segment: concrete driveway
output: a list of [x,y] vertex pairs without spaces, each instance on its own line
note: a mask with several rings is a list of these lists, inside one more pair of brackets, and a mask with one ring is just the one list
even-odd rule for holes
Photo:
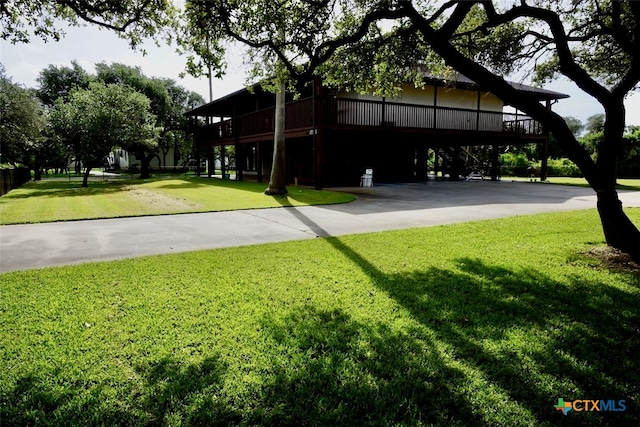
[[[295,240],[415,227],[420,227],[536,213],[595,208],[595,196],[593,191],[587,188],[514,182],[463,181],[459,182],[441,182],[383,185],[367,188],[343,188],[338,190],[355,193],[358,198],[352,203],[339,205],[265,209],[207,213],[25,225],[0,226],[0,272],[97,261],[101,261],[157,254]],[[625,207],[640,207],[640,192],[619,192]]]

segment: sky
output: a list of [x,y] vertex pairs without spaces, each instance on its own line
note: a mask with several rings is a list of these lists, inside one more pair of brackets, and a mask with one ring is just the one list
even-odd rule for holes
[[[174,47],[164,46],[158,47],[151,41],[144,44],[146,55],[139,51],[132,50],[126,41],[119,38],[112,32],[92,26],[70,27],[65,28],[66,36],[59,42],[51,41],[46,43],[34,36],[30,43],[13,45],[0,39],[0,61],[4,66],[7,74],[15,82],[22,84],[26,87],[37,87],[36,79],[40,71],[50,64],[61,66],[69,66],[72,60],[76,60],[88,72],[93,73],[95,64],[103,61],[109,64],[115,62],[133,66],[139,66],[143,73],[150,77],[170,78],[186,88],[201,94],[208,102],[209,98],[209,83],[207,78],[179,77],[185,68],[186,58],[178,55]],[[545,86],[545,88],[570,95],[569,99],[561,100],[553,106],[553,110],[564,116],[573,116],[584,122],[589,116],[603,112],[602,107],[568,80],[560,79]],[[214,99],[244,87],[246,71],[239,47],[227,52],[228,69],[223,79],[212,79]],[[640,125],[640,92],[628,97],[625,103],[627,110],[627,125]]]

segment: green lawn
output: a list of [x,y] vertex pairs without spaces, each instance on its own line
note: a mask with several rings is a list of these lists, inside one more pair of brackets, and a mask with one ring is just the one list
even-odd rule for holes
[[[546,183],[555,184],[589,187],[589,185],[584,178],[574,177],[548,177]],[[617,179],[618,189],[625,190],[640,190],[640,179],[623,179]],[[507,181],[511,180],[520,181],[530,181],[530,178],[518,177],[503,176],[502,179]],[[536,177],[537,183],[540,179]]]
[[[640,274],[622,265],[609,268],[586,253],[602,249],[602,237],[595,211],[520,217],[447,226],[179,254],[0,275],[0,419],[3,425],[380,425],[529,426],[552,425],[639,425],[640,389]],[[626,412],[571,412],[566,416],[554,409],[560,397],[566,401],[582,399],[624,399]],[[633,221],[640,222],[640,210],[628,209]]]
[[342,203],[351,201],[356,198],[350,194],[292,186],[288,187],[290,194],[286,196],[267,196],[263,194],[266,184],[260,183],[225,181],[216,179],[176,177],[143,181],[139,180],[92,181],[87,188],[81,188],[79,182],[62,180],[44,180],[40,182],[32,182],[10,192],[0,198],[0,224],[28,223],[103,218],[152,215],[176,213],[217,211],[243,209]]

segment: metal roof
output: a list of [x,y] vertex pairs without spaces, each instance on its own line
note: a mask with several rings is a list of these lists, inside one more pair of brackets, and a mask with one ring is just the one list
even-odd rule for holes
[[[441,86],[461,86],[468,89],[478,90],[479,86],[476,82],[462,74],[457,74],[454,79],[449,79],[439,78],[429,73],[424,73],[424,79],[434,84],[437,84]],[[545,89],[510,81],[505,81],[511,86],[520,91],[526,92],[537,95],[539,100],[565,99],[570,97],[569,95]]]
[[[275,95],[262,90],[259,83],[255,83],[251,88],[245,88],[241,89],[195,108],[185,113],[186,116],[231,117],[234,113],[241,114],[256,110],[255,105],[259,103],[269,103],[274,102]],[[479,86],[471,79],[461,74],[456,75],[455,80],[439,78],[425,72],[424,77],[425,81],[433,85],[440,86],[449,86],[473,90],[479,90]],[[510,85],[518,90],[536,95],[539,100],[553,100],[569,98],[569,95],[516,82],[507,81]]]

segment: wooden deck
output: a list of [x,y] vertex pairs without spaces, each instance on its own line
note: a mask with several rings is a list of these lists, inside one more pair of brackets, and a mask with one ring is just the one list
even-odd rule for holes
[[[286,103],[285,126],[287,137],[299,137],[313,134],[314,129],[369,130],[394,130],[402,133],[447,134],[481,134],[530,140],[538,140],[545,137],[544,130],[541,124],[526,116],[507,113],[411,104],[329,97],[310,97],[303,99]],[[253,142],[272,138],[274,130],[274,106],[199,127],[196,133],[199,143],[206,146],[224,145]]]

